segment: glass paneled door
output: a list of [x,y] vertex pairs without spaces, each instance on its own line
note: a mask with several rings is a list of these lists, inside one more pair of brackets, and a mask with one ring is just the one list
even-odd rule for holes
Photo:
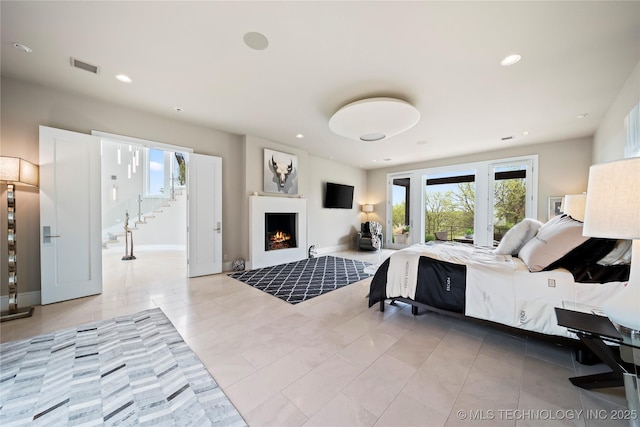
[[531,159],[507,163],[496,163],[490,165],[490,187],[494,190],[490,193],[489,234],[493,239],[492,246],[497,246],[504,235],[509,229],[526,217],[536,218],[532,208],[532,163]]
[[424,200],[425,220],[425,241],[438,240],[447,240],[468,243],[474,243],[474,231],[476,203],[476,171],[472,169],[466,170],[455,170],[437,173],[430,173],[426,175]]
[[387,235],[391,234],[390,241],[392,245],[401,247],[411,244],[410,223],[411,225],[411,177],[393,177],[391,184],[391,220],[387,222]]

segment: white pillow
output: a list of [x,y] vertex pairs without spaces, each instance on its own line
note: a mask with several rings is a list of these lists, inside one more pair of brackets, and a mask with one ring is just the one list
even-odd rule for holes
[[574,219],[570,215],[563,214],[555,217],[550,220],[541,227],[535,237],[527,242],[520,250],[518,257],[523,260],[531,272],[541,271],[560,259],[577,247],[589,240],[589,238],[582,235],[583,227],[583,223]]
[[498,247],[493,251],[497,254],[504,255],[517,255],[522,247],[535,236],[542,224],[542,222],[530,218],[526,218],[508,230],[500,241]]
[[597,264],[605,266],[612,265],[618,265],[629,264],[631,263],[632,241],[630,240],[621,240],[623,239],[617,241],[615,246],[611,252],[597,262]]

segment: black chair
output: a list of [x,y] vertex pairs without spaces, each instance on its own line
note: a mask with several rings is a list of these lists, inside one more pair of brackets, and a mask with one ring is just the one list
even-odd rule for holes
[[[382,248],[383,237],[381,224],[374,221],[368,221],[361,224],[361,231],[357,233],[356,242],[356,247],[360,250],[375,251]],[[378,230],[374,237],[373,230]]]

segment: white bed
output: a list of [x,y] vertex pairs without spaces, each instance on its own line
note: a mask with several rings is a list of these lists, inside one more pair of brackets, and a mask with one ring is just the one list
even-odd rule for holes
[[[397,252],[378,270],[371,285],[370,306],[385,299],[403,298],[439,308],[440,304],[429,301],[419,301],[425,297],[416,297],[416,291],[421,286],[435,286],[443,288],[438,291],[445,300],[448,292],[454,293],[456,287],[464,286],[464,299],[460,313],[472,317],[543,334],[575,338],[566,328],[557,326],[554,308],[567,305],[599,307],[608,298],[623,288],[625,281],[615,281],[600,283],[577,283],[571,272],[564,268],[557,268],[547,271],[532,272],[520,258],[509,255],[499,255],[491,249],[462,243],[446,242],[414,245]],[[445,266],[445,271],[430,276],[430,280],[418,279],[418,268],[424,268],[426,260],[432,265]],[[462,280],[456,272],[463,269],[465,276]]]

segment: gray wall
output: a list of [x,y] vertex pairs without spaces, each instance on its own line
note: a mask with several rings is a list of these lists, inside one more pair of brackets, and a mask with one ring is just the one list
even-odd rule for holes
[[[223,170],[223,252],[227,261],[239,258],[249,259],[248,223],[248,194],[262,190],[262,174],[263,148],[269,148],[297,155],[300,169],[299,193],[309,200],[309,241],[327,248],[342,247],[351,238],[350,234],[361,221],[358,202],[366,192],[366,171],[310,156],[306,151],[256,137],[231,134],[207,127],[178,121],[170,117],[151,114],[131,109],[126,106],[112,104],[67,92],[50,89],[2,77],[0,154],[25,158],[35,164],[39,163],[38,125],[42,125],[88,134],[95,130],[192,148],[194,152],[222,157]],[[20,293],[40,290],[39,213],[39,197],[37,188],[20,187],[17,196],[18,273]],[[323,180],[352,184],[356,186],[354,209],[340,212],[321,208]],[[0,187],[0,223],[6,224],[6,184]],[[1,295],[7,295],[7,277],[0,275]],[[6,266],[8,253],[4,249],[0,254],[0,265]],[[6,241],[6,227],[0,227],[0,241]]]
[[382,224],[386,221],[385,208],[381,205],[386,197],[386,189],[387,173],[443,166],[537,154],[539,155],[538,192],[538,218],[541,222],[547,220],[548,197],[581,193],[587,190],[588,170],[591,163],[592,141],[590,137],[526,146],[518,146],[499,150],[425,162],[416,163],[399,167],[380,169],[369,172],[368,177],[369,198],[376,203],[376,215],[380,216]]
[[[246,136],[244,142],[246,175],[244,204],[248,206],[248,196],[255,192],[272,196],[285,196],[284,194],[263,192],[263,165],[265,148],[292,154],[298,156],[299,180],[298,194],[307,199],[308,217],[308,243],[315,246],[322,252],[352,247],[355,234],[365,217],[360,211],[360,205],[365,203],[367,188],[366,171],[326,159],[310,155],[305,151],[254,136]],[[355,186],[353,209],[326,209],[322,207],[324,198],[324,188],[327,181]],[[245,208],[244,227],[241,231],[243,244],[243,252],[248,254],[248,233],[249,215],[248,208]]]
[[[384,204],[386,192],[386,173],[391,172],[534,154],[539,154],[539,183],[538,218],[546,219],[547,197],[586,191],[589,165],[623,157],[624,143],[624,118],[632,107],[640,101],[640,62],[612,104],[597,130],[593,139],[589,137],[532,146],[515,147],[484,153],[419,163],[367,172],[325,159],[308,155],[305,151],[255,137],[230,134],[207,127],[178,121],[168,116],[155,115],[65,92],[43,88],[13,79],[2,78],[0,85],[2,92],[0,108],[0,154],[24,158],[38,164],[38,126],[42,125],[84,133],[97,130],[193,148],[196,153],[220,156],[223,160],[223,250],[229,260],[248,257],[248,194],[262,189],[262,174],[263,148],[269,148],[298,155],[300,171],[299,193],[309,200],[309,243],[327,249],[344,247],[351,244],[353,235],[365,217],[360,211],[360,203],[374,203],[376,211],[369,217],[384,223]],[[17,227],[19,250],[18,272],[20,293],[40,290],[39,221],[39,198],[37,189],[21,187],[17,195]],[[354,207],[350,210],[322,209],[324,185],[326,181],[355,185]],[[6,184],[0,187],[0,224],[6,224]],[[7,277],[0,275],[2,296],[7,294]],[[5,249],[0,254],[0,265],[5,266],[7,254]],[[0,227],[0,241],[6,241],[6,227]]]
[[632,108],[640,102],[640,61],[638,63],[615,99],[612,103],[594,135],[593,156],[593,163],[601,163],[623,158],[624,156],[624,147],[626,139],[626,134],[624,126],[624,120]]

